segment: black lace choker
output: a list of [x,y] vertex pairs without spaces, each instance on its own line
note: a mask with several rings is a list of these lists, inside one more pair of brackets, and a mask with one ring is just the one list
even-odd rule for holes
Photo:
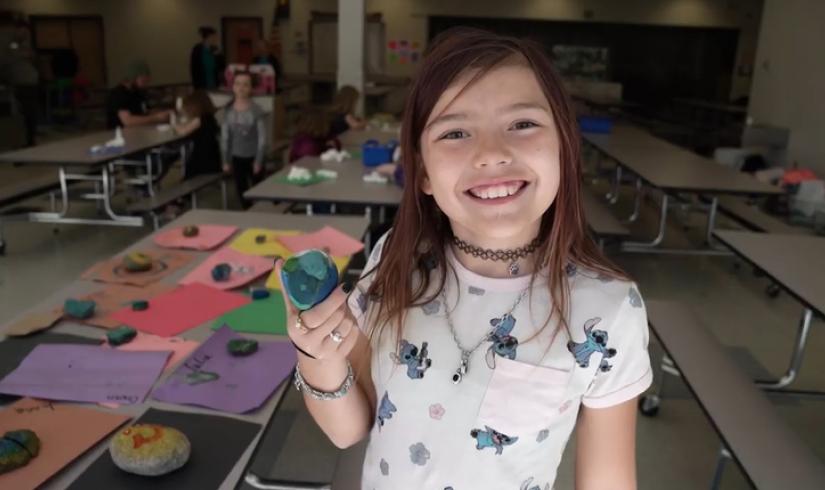
[[519,271],[518,261],[535,252],[540,242],[537,237],[526,246],[513,249],[485,249],[474,246],[454,236],[453,241],[457,248],[463,252],[483,260],[511,262],[508,269],[511,276],[517,275]]

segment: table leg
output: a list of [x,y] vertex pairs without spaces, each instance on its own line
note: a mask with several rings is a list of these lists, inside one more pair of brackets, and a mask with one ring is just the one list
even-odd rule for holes
[[714,229],[717,215],[718,207],[718,196],[713,196],[709,207],[706,231],[706,242],[709,246],[713,244],[713,238],[712,234]]
[[801,366],[813,316],[813,310],[805,307],[800,323],[789,367],[785,374],[779,380],[771,381],[757,381],[759,387],[768,391],[781,390],[794,382]]
[[226,179],[222,179],[221,182],[221,191],[222,205],[224,210],[228,210],[228,192],[227,188]]
[[[143,219],[139,217],[118,215],[112,209],[111,205],[110,178],[108,166],[104,164],[100,169],[101,174],[97,177],[86,174],[68,174],[63,166],[59,168],[59,174],[61,197],[61,210],[54,212],[37,212],[28,214],[29,221],[47,223],[78,224],[116,225],[127,226],[143,226]],[[68,181],[92,181],[102,184],[102,192],[94,194],[86,194],[86,198],[102,201],[103,209],[110,219],[71,218],[67,217],[69,210]]]
[[627,223],[632,223],[638,220],[640,213],[641,204],[643,196],[643,187],[641,178],[636,177],[635,188],[634,208],[633,212],[626,220]]
[[621,182],[622,176],[622,167],[616,163],[615,174],[615,179],[613,185],[613,189],[605,196],[610,204],[614,204],[618,201]]
[[669,197],[667,194],[663,194],[660,206],[660,215],[658,232],[655,238],[649,242],[624,242],[621,249],[650,249],[659,246],[665,238],[666,223],[669,204]]
[[726,464],[731,458],[731,454],[725,446],[721,446],[718,457],[717,462],[710,488],[712,490],[716,490],[720,488],[722,478],[724,470]]

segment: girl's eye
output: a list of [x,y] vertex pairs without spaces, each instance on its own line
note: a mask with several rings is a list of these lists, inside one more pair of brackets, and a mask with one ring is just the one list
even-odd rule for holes
[[513,123],[512,129],[519,130],[527,129],[538,126],[537,124],[531,121],[519,121],[514,124]]
[[441,136],[439,139],[462,139],[466,137],[467,137],[467,133],[462,130],[453,130],[455,131],[450,131]]

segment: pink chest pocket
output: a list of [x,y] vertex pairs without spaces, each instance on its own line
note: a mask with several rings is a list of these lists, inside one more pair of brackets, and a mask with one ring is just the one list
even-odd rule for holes
[[554,417],[558,417],[558,408],[565,400],[572,372],[529,364],[497,357],[496,365],[483,399],[478,416],[479,424],[511,436],[526,435],[537,432],[547,427]]

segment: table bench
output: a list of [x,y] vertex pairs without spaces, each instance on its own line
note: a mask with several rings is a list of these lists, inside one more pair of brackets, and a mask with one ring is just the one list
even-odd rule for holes
[[[650,328],[696,399],[722,441],[722,447],[716,470],[710,488],[718,488],[726,461],[732,458],[755,489],[825,489],[825,465],[784,421],[767,398],[740,369],[725,350],[687,307],[673,302],[650,300],[646,304]],[[643,413],[650,411],[651,394],[639,400]]]
[[197,209],[197,192],[216,183],[220,183],[222,194],[223,209],[227,209],[227,193],[225,176],[221,173],[199,175],[183,181],[172,187],[166,188],[155,194],[144,198],[129,205],[126,211],[132,214],[144,214],[150,216],[155,230],[160,227],[160,219],[158,211],[180,199],[187,197],[191,198],[191,205],[192,209]]

